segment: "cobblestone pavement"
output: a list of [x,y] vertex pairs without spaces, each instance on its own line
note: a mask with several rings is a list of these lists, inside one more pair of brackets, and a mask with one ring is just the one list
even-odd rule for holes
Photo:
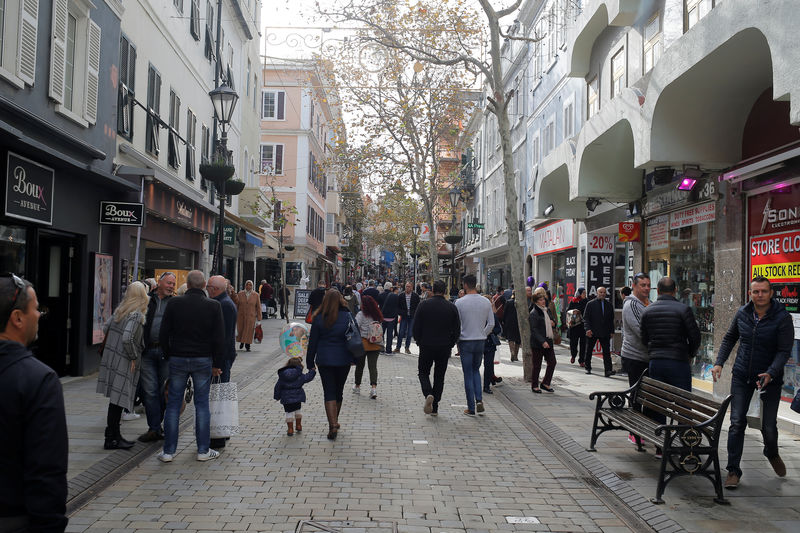
[[[320,531],[323,526],[346,532],[399,531],[411,532],[584,531],[797,531],[800,523],[794,507],[800,488],[793,476],[800,457],[799,443],[781,436],[790,477],[778,481],[758,453],[758,438],[748,436],[743,483],[728,508],[712,504],[712,485],[705,479],[675,481],[667,488],[665,506],[653,506],[646,499],[654,495],[658,464],[651,454],[637,454],[620,431],[602,436],[596,455],[585,452],[593,410],[588,391],[624,387],[627,381],[586,376],[560,355],[553,395],[533,395],[522,382],[519,363],[509,363],[507,347],[502,346],[497,373],[506,377],[494,395],[485,395],[486,416],[467,417],[459,359],[452,358],[438,418],[423,415],[414,355],[380,356],[378,400],[370,400],[365,386],[359,396],[346,391],[341,417],[342,428],[335,443],[328,440],[319,379],[307,384],[303,434],[286,437],[282,407],[271,398],[276,372],[285,359],[274,351],[279,321],[265,321],[265,343],[249,354],[241,354],[234,367],[234,380],[243,384],[240,394],[241,435],[233,438],[217,461],[197,463],[192,427],[182,428],[176,460],[163,465],[154,457],[160,446],[138,444],[132,452],[104,452],[101,445],[106,403],[94,390],[91,376],[65,384],[71,440],[72,513],[68,531]],[[146,429],[142,419],[123,423],[123,434],[131,438]],[[191,406],[183,417],[191,422]],[[91,475],[104,481],[91,484]]]

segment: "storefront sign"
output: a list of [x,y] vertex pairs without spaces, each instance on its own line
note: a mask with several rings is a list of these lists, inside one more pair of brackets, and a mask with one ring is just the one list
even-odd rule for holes
[[647,228],[646,247],[648,252],[659,250],[667,249],[669,245],[669,234],[668,230],[669,224],[669,215],[661,215],[647,220]]
[[54,170],[38,163],[8,151],[7,164],[5,215],[29,221],[52,225],[53,209]]
[[179,196],[170,190],[156,185],[153,181],[145,184],[144,193],[144,202],[148,210],[156,214],[170,222],[174,222],[199,232],[211,234],[216,230],[217,213],[207,207],[203,208]]
[[670,215],[670,229],[677,229],[682,227],[695,225],[707,222],[711,222],[715,220],[715,204],[712,202],[694,206],[675,212]]
[[636,242],[640,241],[641,235],[641,225],[639,222],[627,221],[618,223],[618,242]]
[[764,276],[774,282],[800,282],[800,230],[750,238],[750,249],[751,277]]
[[604,287],[608,290],[609,294],[613,294],[614,262],[614,235],[589,235],[587,243],[587,288],[589,296],[596,295],[598,287]]
[[572,220],[561,220],[535,230],[534,235],[534,255],[539,255],[563,250],[574,246],[574,224]]
[[568,298],[573,297],[577,288],[577,248],[573,248],[564,252],[565,260],[565,293]]
[[176,200],[176,209],[177,215],[188,220],[192,220],[194,212],[194,208],[190,205],[186,203],[181,200]]
[[304,317],[307,315],[309,308],[309,301],[308,303],[309,296],[312,291],[309,289],[296,289],[294,295],[295,297],[294,302],[293,315],[295,318]]
[[748,226],[750,236],[767,234],[800,228],[800,187],[800,183],[790,186],[776,189],[767,193],[748,197]]
[[[223,236],[224,238],[223,244],[232,246],[236,244],[237,227],[234,225],[225,224]],[[211,237],[210,242],[217,243],[216,236],[216,231]]]
[[791,313],[800,313],[800,284],[784,284],[773,284],[774,298],[785,306],[786,310]]
[[144,204],[140,203],[100,201],[100,217],[99,224],[126,226],[143,226],[144,222]]

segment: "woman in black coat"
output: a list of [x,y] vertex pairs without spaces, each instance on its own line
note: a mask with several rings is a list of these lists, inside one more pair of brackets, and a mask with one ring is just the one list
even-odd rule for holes
[[[551,382],[556,362],[553,346],[555,323],[547,308],[547,298],[546,291],[542,288],[537,288],[533,294],[534,305],[529,316],[529,322],[531,334],[530,341],[533,355],[532,392],[541,394],[542,390],[553,393]],[[543,358],[547,361],[547,367],[540,385],[539,378]]]
[[574,364],[577,355],[581,368],[585,366],[585,360],[584,362],[586,343],[586,334],[583,319],[587,303],[586,292],[584,288],[579,288],[576,292],[567,309],[567,314],[571,310],[577,310],[580,316],[571,324],[567,323],[568,329],[568,336],[570,340],[571,363]]
[[511,361],[519,361],[518,354],[521,342],[521,336],[519,328],[518,318],[516,308],[516,293],[514,290],[510,300],[506,302],[504,307],[502,328],[505,336],[508,341],[511,354]]

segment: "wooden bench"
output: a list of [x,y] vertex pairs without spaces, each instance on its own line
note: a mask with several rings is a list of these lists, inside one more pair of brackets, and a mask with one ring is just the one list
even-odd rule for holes
[[[713,483],[717,496],[714,501],[721,504],[729,503],[724,497],[718,457],[718,449],[721,426],[731,399],[730,395],[721,403],[697,395],[648,377],[645,372],[638,382],[628,390],[590,393],[589,399],[597,399],[589,451],[596,452],[595,445],[600,434],[612,430],[624,430],[636,436],[638,451],[643,451],[642,440],[647,441],[662,449],[662,456],[656,496],[651,501],[657,504],[665,503],[661,498],[668,483],[677,476],[704,476]],[[661,424],[638,410],[639,405],[654,413],[665,415],[668,423]]]

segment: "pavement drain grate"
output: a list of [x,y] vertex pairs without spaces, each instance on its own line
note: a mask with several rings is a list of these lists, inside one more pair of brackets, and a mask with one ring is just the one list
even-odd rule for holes
[[536,517],[524,516],[506,516],[505,518],[508,524],[540,524],[541,522]]
[[357,521],[332,521],[310,520],[303,520],[298,523],[294,533],[318,533],[322,532],[333,533],[360,533],[364,532],[375,533],[397,533],[397,525],[395,522],[383,521],[378,523]]

